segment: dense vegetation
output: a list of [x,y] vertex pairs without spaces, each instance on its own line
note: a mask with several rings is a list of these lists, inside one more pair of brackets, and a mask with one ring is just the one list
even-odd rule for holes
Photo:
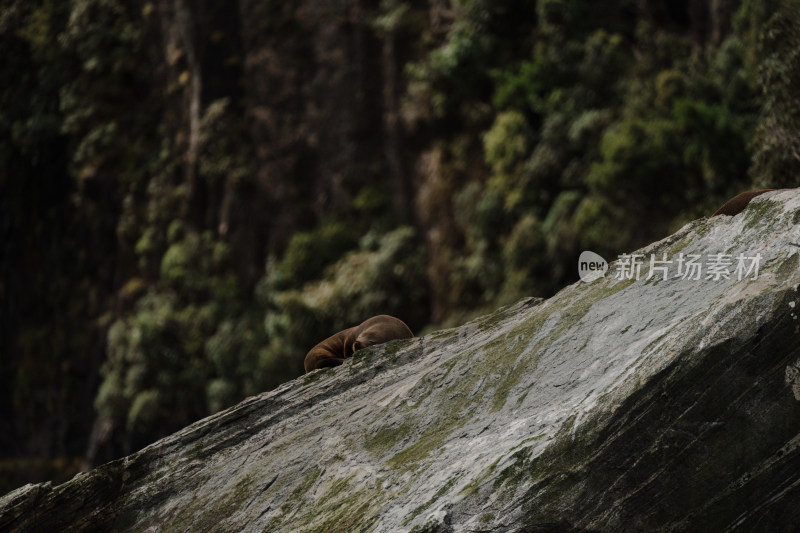
[[737,191],[756,186],[790,187],[800,185],[800,17],[790,1],[542,0],[332,1],[221,0],[135,2],[128,0],[0,0],[0,246],[0,492],[28,480],[66,477],[84,465],[119,457],[197,419],[300,374],[306,349],[331,333],[379,312],[400,316],[417,332],[429,325],[451,325],[525,295],[547,296],[575,278],[576,257],[585,248],[613,258],[710,212]]

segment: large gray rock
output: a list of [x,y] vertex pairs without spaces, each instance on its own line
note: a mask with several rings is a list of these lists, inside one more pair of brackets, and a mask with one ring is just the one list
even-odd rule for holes
[[605,278],[569,286],[548,300],[528,299],[459,328],[367,349],[342,367],[314,372],[203,420],[128,457],[100,467],[62,485],[28,485],[0,499],[0,530],[58,531],[69,528],[114,531],[509,531],[792,530],[800,521],[800,226],[800,191],[783,191],[761,195],[741,215],[698,220],[638,253],[676,260],[680,254],[706,254],[762,255],[757,279],[704,280],[645,278],[650,265],[643,266],[640,280],[614,280],[614,263]]

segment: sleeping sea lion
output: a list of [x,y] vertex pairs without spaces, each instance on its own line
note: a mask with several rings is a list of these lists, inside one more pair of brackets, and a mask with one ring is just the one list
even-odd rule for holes
[[339,332],[326,339],[315,346],[307,353],[304,362],[305,373],[319,368],[330,367],[341,365],[346,359],[352,356],[353,352],[366,347],[397,339],[404,339],[413,337],[413,333],[403,321],[394,317],[386,315],[379,315],[368,319],[358,325]]
[[729,200],[710,216],[724,215],[733,216],[742,212],[753,198],[762,194],[777,189],[756,189],[738,194]]

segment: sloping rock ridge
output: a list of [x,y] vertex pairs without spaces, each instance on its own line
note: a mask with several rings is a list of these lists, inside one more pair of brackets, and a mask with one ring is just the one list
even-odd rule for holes
[[[126,458],[102,466],[59,486],[28,485],[0,498],[0,530],[39,531],[384,531],[791,531],[800,518],[800,191],[780,191],[759,196],[741,215],[696,220],[665,239],[637,251],[645,258],[639,279],[616,279],[617,261],[603,278],[571,285],[548,300],[530,298],[461,327],[365,350],[341,367],[314,372],[201,421]],[[680,256],[699,255],[705,268],[699,280],[676,277]],[[760,257],[759,271],[740,280],[733,272],[737,256]],[[733,257],[728,278],[713,279],[713,255]],[[657,268],[648,280],[651,254],[670,261],[667,280]]]

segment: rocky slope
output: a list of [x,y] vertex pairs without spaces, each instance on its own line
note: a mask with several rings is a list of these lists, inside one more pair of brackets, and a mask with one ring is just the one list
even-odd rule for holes
[[[788,530],[800,520],[800,228],[800,191],[780,191],[760,196],[739,216],[695,220],[667,238],[638,251],[646,257],[639,279],[615,279],[616,263],[603,278],[567,287],[549,300],[528,299],[458,328],[364,350],[343,367],[315,372],[199,422],[128,457],[87,472],[62,485],[28,485],[0,498],[0,530],[210,531],[451,531]],[[676,278],[679,254],[701,254],[702,280]],[[706,279],[713,254],[731,254],[730,279]],[[740,280],[734,271],[738,255],[761,256],[759,273]],[[666,280],[659,271],[648,280],[650,254],[673,261]]]

